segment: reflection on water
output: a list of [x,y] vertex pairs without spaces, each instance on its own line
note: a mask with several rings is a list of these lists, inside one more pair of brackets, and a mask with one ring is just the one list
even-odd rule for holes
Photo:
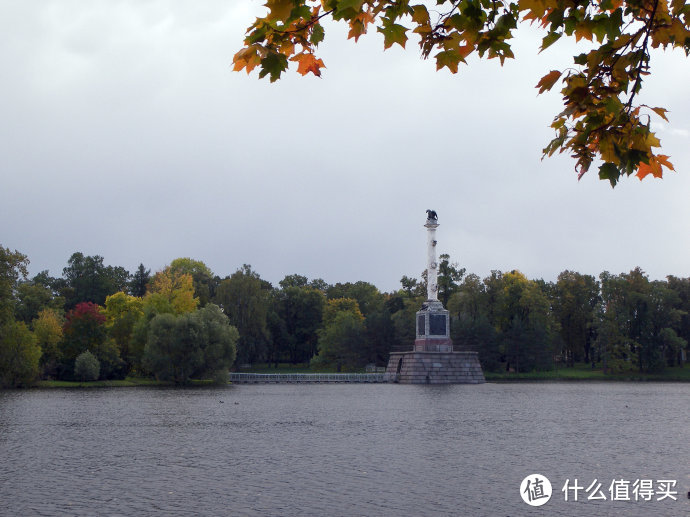
[[[688,515],[690,482],[689,427],[690,384],[565,383],[489,384],[480,385],[430,386],[370,384],[334,385],[241,385],[224,388],[167,389],[139,388],[72,390],[40,390],[0,392],[0,515],[336,515],[351,516],[488,515]],[[612,479],[677,479],[678,501],[563,501],[564,480],[576,478],[586,487],[597,478],[607,496]],[[555,494],[545,506],[533,509],[521,501],[518,488],[524,476],[538,472],[550,478]]]

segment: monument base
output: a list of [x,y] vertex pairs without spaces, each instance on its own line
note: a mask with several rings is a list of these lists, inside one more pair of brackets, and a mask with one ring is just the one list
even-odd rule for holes
[[408,352],[391,352],[385,375],[388,381],[404,384],[477,384],[486,382],[483,373],[479,360],[477,352],[464,351],[456,352],[414,351]]

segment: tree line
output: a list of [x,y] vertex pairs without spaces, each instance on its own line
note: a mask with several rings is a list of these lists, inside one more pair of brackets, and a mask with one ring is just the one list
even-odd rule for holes
[[[122,267],[105,265],[103,257],[73,253],[60,277],[52,277],[47,270],[28,278],[28,257],[0,246],[0,385],[23,386],[40,379],[90,380],[145,376],[181,383],[197,378],[224,380],[227,370],[264,362],[276,367],[282,363],[314,365],[338,370],[362,368],[365,364],[386,365],[390,351],[411,349],[415,338],[415,316],[426,296],[426,278],[402,277],[399,291],[387,293],[364,281],[331,284],[297,274],[287,275],[275,287],[246,264],[224,278],[214,274],[202,261],[180,257],[155,274],[141,265],[132,274]],[[640,268],[616,275],[604,271],[597,277],[564,270],[554,282],[527,279],[520,271],[494,271],[483,279],[451,262],[449,254],[439,256],[438,296],[451,315],[451,336],[457,349],[476,350],[484,370],[521,372],[552,369],[584,362],[611,372],[630,370],[654,372],[685,363],[690,333],[690,278],[667,277],[664,281],[650,280]]]

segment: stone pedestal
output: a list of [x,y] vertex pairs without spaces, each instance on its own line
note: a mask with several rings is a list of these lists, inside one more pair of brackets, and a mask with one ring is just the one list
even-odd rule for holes
[[453,348],[452,341],[450,337],[450,325],[449,312],[443,308],[442,302],[436,300],[428,300],[416,314],[416,337],[414,345],[414,351],[439,352],[452,352]]
[[409,384],[476,384],[485,382],[477,352],[464,351],[460,352],[454,351],[450,333],[450,324],[449,313],[438,300],[427,300],[416,315],[416,337],[413,350],[408,352],[395,352],[391,353],[386,371],[386,379],[390,382]]
[[390,382],[395,382],[403,384],[475,384],[484,383],[485,379],[478,358],[477,352],[432,352],[413,351],[409,352],[392,352],[389,361],[386,372],[386,379]]

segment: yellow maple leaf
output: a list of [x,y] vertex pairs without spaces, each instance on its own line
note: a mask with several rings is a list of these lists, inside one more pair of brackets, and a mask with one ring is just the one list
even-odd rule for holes
[[293,0],[267,0],[265,6],[270,9],[270,13],[266,17],[267,20],[276,20],[285,21],[289,16],[292,10],[295,6]]

